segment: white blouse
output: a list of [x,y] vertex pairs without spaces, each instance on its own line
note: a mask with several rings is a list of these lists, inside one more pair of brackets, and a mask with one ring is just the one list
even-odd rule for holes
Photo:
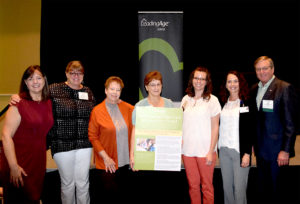
[[209,101],[208,101],[201,98],[196,100],[192,97],[187,95],[182,98],[181,107],[184,107],[183,118],[183,137],[182,154],[186,156],[195,157],[206,157],[207,154],[210,148],[211,142],[211,118],[217,115],[221,112],[221,107],[219,102],[217,98],[212,94]]
[[239,115],[240,103],[240,99],[238,99],[234,101],[229,101],[229,99],[223,108],[220,115],[220,123],[219,138],[218,147],[227,147],[233,149],[235,149],[238,153],[239,151]]

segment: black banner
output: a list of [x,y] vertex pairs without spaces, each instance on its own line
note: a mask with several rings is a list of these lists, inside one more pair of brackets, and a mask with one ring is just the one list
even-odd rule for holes
[[183,54],[183,12],[139,12],[138,18],[139,24],[139,59],[140,63],[139,82],[139,98],[141,99],[147,96],[143,81],[146,74],[151,71],[156,70],[160,71],[163,77],[163,85],[162,96],[170,99],[174,101],[181,101],[183,94],[182,88]]

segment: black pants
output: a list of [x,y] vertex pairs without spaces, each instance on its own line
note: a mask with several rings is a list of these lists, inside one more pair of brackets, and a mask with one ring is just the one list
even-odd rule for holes
[[3,188],[3,192],[4,204],[38,204],[41,202],[38,200],[30,200],[26,194],[26,193],[22,187],[18,188],[14,187],[14,186],[9,184],[5,184]]
[[281,198],[280,197],[281,193],[279,187],[279,180],[280,168],[282,168],[278,166],[277,160],[266,160],[260,157],[257,157],[257,161],[258,181],[258,190],[260,195],[261,193],[261,197],[265,203],[276,203],[280,202]]
[[114,173],[110,173],[103,170],[96,169],[94,172],[93,176],[90,175],[90,179],[93,179],[94,186],[90,186],[91,196],[91,203],[130,203],[130,195],[127,194],[131,191],[128,189],[130,185],[132,171],[130,170],[129,169],[129,165],[127,165],[120,168]]

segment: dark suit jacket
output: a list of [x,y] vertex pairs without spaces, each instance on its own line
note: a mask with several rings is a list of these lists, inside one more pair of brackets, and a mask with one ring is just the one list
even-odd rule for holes
[[[295,155],[294,148],[295,141],[296,137],[295,117],[296,109],[296,105],[294,99],[296,96],[296,92],[290,84],[275,77],[262,99],[262,101],[258,111],[256,104],[256,99],[258,88],[258,84],[254,85],[251,90],[251,105],[255,111],[255,121],[252,122],[256,124],[256,139],[254,143],[254,147],[256,156],[261,157],[267,160],[277,160],[277,157],[280,151],[284,151],[289,153],[291,158]],[[273,100],[273,112],[265,112],[262,108],[263,100]]]

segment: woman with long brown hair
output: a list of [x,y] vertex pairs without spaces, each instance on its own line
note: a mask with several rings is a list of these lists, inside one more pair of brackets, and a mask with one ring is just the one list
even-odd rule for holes
[[[64,82],[54,83],[49,86],[50,94],[52,100],[53,108],[54,125],[49,132],[47,139],[51,149],[51,153],[57,165],[61,180],[61,199],[63,204],[82,203],[90,203],[89,186],[89,174],[92,151],[92,146],[88,137],[88,127],[90,114],[95,104],[95,99],[92,92],[88,87],[83,85],[84,73],[84,67],[80,61],[75,60],[68,63],[65,72],[67,80]],[[19,97],[14,95],[10,103],[15,104],[21,101]]]
[[247,202],[246,192],[247,188],[250,161],[252,149],[252,142],[250,138],[254,136],[253,129],[255,129],[248,126],[251,122],[250,111],[248,103],[249,93],[248,85],[243,75],[236,71],[228,71],[225,82],[221,87],[220,96],[223,103],[225,103],[220,115],[220,126],[218,147],[219,149],[219,158],[223,181],[224,197],[224,204],[246,204]]
[[3,171],[4,178],[4,195],[5,203],[39,203],[40,198],[42,191],[44,178],[46,170],[46,137],[53,124],[52,105],[49,95],[49,90],[46,77],[42,72],[39,65],[32,65],[27,68],[24,73],[21,82],[19,93],[22,100],[17,104],[9,108],[6,115],[2,132],[2,139],[4,151],[6,159],[3,162],[1,171]]
[[187,177],[189,185],[189,192],[192,204],[201,203],[201,193],[203,196],[203,203],[208,204],[214,204],[213,174],[216,158],[216,146],[218,137],[219,121],[219,116],[221,109],[218,98],[211,94],[212,88],[212,83],[209,71],[204,67],[197,67],[190,75],[188,86],[186,90],[187,95],[184,96],[181,102],[181,106],[184,110],[183,115],[183,135],[182,156]]

